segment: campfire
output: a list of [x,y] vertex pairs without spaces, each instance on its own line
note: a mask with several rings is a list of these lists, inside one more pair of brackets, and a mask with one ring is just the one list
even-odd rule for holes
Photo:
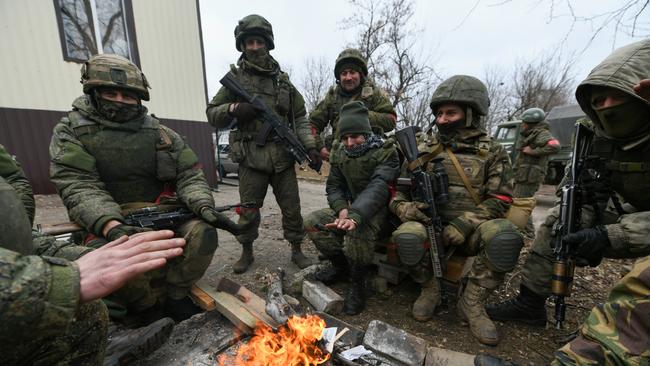
[[278,366],[319,365],[327,362],[330,356],[325,350],[321,349],[319,345],[325,326],[325,321],[316,315],[301,316],[291,316],[285,325],[280,326],[277,331],[260,322],[256,325],[255,333],[248,343],[241,346],[237,352],[236,356],[232,357],[221,355],[218,360],[220,366],[254,366],[261,365]]

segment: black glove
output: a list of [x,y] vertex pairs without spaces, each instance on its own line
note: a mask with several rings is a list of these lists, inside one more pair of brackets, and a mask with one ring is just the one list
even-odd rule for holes
[[255,119],[258,114],[256,108],[251,104],[246,102],[242,102],[237,104],[237,105],[232,112],[231,115],[237,118],[238,123],[246,123],[251,121]]
[[592,267],[597,266],[601,261],[603,257],[603,253],[606,248],[610,247],[610,243],[605,228],[601,226],[598,226],[593,228],[583,229],[571,234],[567,235],[563,238],[563,243],[574,247],[578,266],[583,266],[587,264]]
[[238,224],[229,219],[227,216],[222,213],[217,211],[213,208],[209,207],[203,207],[200,211],[200,215],[203,220],[210,225],[216,228],[222,229],[227,231],[234,235],[239,235],[244,231],[241,225]]
[[151,229],[127,225],[125,224],[119,224],[108,231],[106,237],[109,241],[113,241],[123,236],[129,236],[137,233],[151,231]]
[[311,163],[309,165],[312,169],[318,172],[320,172],[320,170],[322,166],[322,158],[320,153],[317,149],[313,148],[308,150],[308,154],[310,159],[311,159]]

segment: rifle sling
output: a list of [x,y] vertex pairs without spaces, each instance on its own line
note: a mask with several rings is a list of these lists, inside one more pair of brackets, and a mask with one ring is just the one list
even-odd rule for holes
[[466,189],[470,195],[477,206],[482,202],[479,197],[477,193],[471,185],[459,162],[456,157],[454,153],[447,147],[445,150],[450,158]]
[[412,161],[408,163],[407,167],[409,171],[413,171],[418,168],[425,170],[425,167],[427,163],[435,158],[443,149],[441,145],[437,145],[437,147],[431,152],[423,155]]

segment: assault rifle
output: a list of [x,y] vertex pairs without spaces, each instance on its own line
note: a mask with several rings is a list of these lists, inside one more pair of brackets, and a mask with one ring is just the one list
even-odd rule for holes
[[582,201],[584,190],[582,179],[584,170],[587,163],[587,155],[590,150],[593,136],[593,132],[583,124],[576,123],[575,142],[570,171],[569,181],[561,189],[561,202],[559,218],[554,227],[554,259],[551,287],[555,302],[555,310],[556,328],[561,329],[566,310],[565,297],[570,296],[574,274],[575,264],[575,248],[563,242],[564,237],[579,230],[581,217]]
[[[426,214],[432,220],[425,226],[430,243],[430,255],[435,278],[443,278],[443,269],[442,262],[445,258],[444,250],[440,236],[443,228],[441,220],[436,208],[436,199],[434,187],[430,176],[425,169],[426,164],[422,165],[415,165],[413,169],[409,169],[416,187],[416,192],[419,199],[428,205]],[[395,135],[403,153],[410,164],[419,158],[419,153],[415,134],[416,130],[416,126],[409,126],[397,131]],[[437,173],[440,174],[439,169],[445,169],[437,164],[438,169]],[[446,198],[446,194],[444,193],[438,197]],[[445,187],[441,190],[446,191]],[[447,173],[444,173],[445,178]]]
[[264,146],[270,134],[274,131],[277,136],[282,142],[287,151],[289,151],[297,162],[302,165],[307,160],[311,168],[315,170],[320,171],[315,165],[315,162],[311,160],[306,150],[299,140],[285,124],[280,121],[275,113],[257,96],[252,96],[248,93],[231,72],[227,72],[220,82],[222,85],[233,93],[238,97],[251,104],[257,110],[258,116],[265,123],[256,140],[257,146]]
[[[162,210],[158,207],[153,206],[151,207],[145,207],[134,211],[124,217],[124,224],[144,228],[155,230],[174,229],[187,221],[197,217],[194,213],[186,208],[182,207],[171,210]],[[83,228],[73,221],[65,223],[50,225],[38,225],[38,232],[49,235],[58,235],[70,233],[83,230]],[[241,231],[239,225],[229,220],[218,227],[228,231],[236,235]],[[220,212],[226,211],[241,206],[240,204],[215,207],[215,211]]]

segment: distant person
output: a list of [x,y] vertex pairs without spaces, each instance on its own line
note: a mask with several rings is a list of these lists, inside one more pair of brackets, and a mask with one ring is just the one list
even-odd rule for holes
[[91,57],[82,68],[83,95],[74,101],[72,110],[55,126],[50,147],[51,164],[50,176],[67,208],[70,218],[86,230],[85,245],[98,248],[124,235],[132,235],[146,229],[125,224],[124,215],[142,207],[155,207],[161,210],[187,208],[197,216],[175,228],[177,236],[185,238],[187,243],[182,257],[168,263],[163,269],[136,278],[120,291],[112,295],[110,300],[139,317],[147,317],[162,313],[179,322],[201,311],[188,296],[192,285],[202,277],[210,263],[218,245],[216,228],[230,221],[223,215],[214,211],[215,203],[196,155],[180,136],[150,115],[141,100],[149,101],[148,83],[143,73],[130,61],[118,55],[100,54]]
[[[595,132],[588,156],[594,164],[583,170],[582,180],[586,185],[583,192],[582,213],[579,230],[561,239],[576,246],[576,264],[584,266],[598,266],[603,258],[636,258],[650,255],[650,127],[650,100],[644,98],[649,86],[645,81],[650,73],[650,38],[617,49],[591,71],[589,75],[576,89],[576,98],[582,109],[593,122],[587,126]],[[515,297],[487,307],[488,313],[493,320],[520,322],[544,327],[547,320],[545,302],[551,294],[554,254],[551,245],[560,209],[559,204],[548,211],[548,216],[538,230],[532,249],[522,269],[522,279],[519,292]],[[571,178],[567,174],[559,186],[560,188]]]
[[375,246],[379,240],[389,238],[391,229],[388,219],[389,215],[388,204],[391,189],[399,172],[399,160],[396,148],[392,143],[384,141],[372,132],[368,116],[368,110],[361,101],[353,101],[346,104],[341,108],[338,126],[340,144],[335,146],[330,157],[331,168],[326,185],[327,196],[329,207],[310,213],[305,219],[305,228],[316,247],[332,262],[332,267],[316,274],[316,278],[328,283],[349,277],[350,283],[345,297],[344,308],[345,314],[354,315],[360,313],[365,307],[364,281],[367,268],[373,262]]
[[[229,156],[233,162],[238,164],[240,202],[246,203],[248,207],[242,207],[239,222],[248,229],[236,238],[242,246],[242,256],[233,266],[234,273],[245,273],[254,261],[253,242],[259,237],[260,211],[270,184],[282,213],[282,226],[285,238],[291,245],[291,261],[301,268],[311,265],[312,261],[302,253],[301,246],[305,236],[300,208],[300,200],[294,158],[286,149],[283,142],[271,137],[261,146],[256,139],[265,126],[253,105],[238,98],[223,86],[217,93],[207,107],[208,122],[219,129],[234,126],[230,133],[230,149]],[[236,49],[242,53],[236,66],[231,65],[231,72],[250,94],[261,99],[290,129],[296,132],[297,137],[307,150],[313,163],[319,170],[322,161],[307,121],[303,98],[278,63],[269,53],[275,46],[272,25],[260,15],[248,15],[240,20],[234,31]]]
[[[343,105],[351,101],[358,100],[364,103],[369,112],[370,125],[379,136],[395,129],[396,123],[396,113],[386,93],[369,78],[366,60],[358,49],[349,48],[342,51],[337,57],[334,68],[334,75],[337,83],[330,88],[323,100],[319,102],[309,116],[309,121],[312,126],[317,146],[324,160],[328,160],[333,143],[339,143],[338,127],[340,110]],[[323,141],[320,135],[328,125],[332,127],[332,136]]]

